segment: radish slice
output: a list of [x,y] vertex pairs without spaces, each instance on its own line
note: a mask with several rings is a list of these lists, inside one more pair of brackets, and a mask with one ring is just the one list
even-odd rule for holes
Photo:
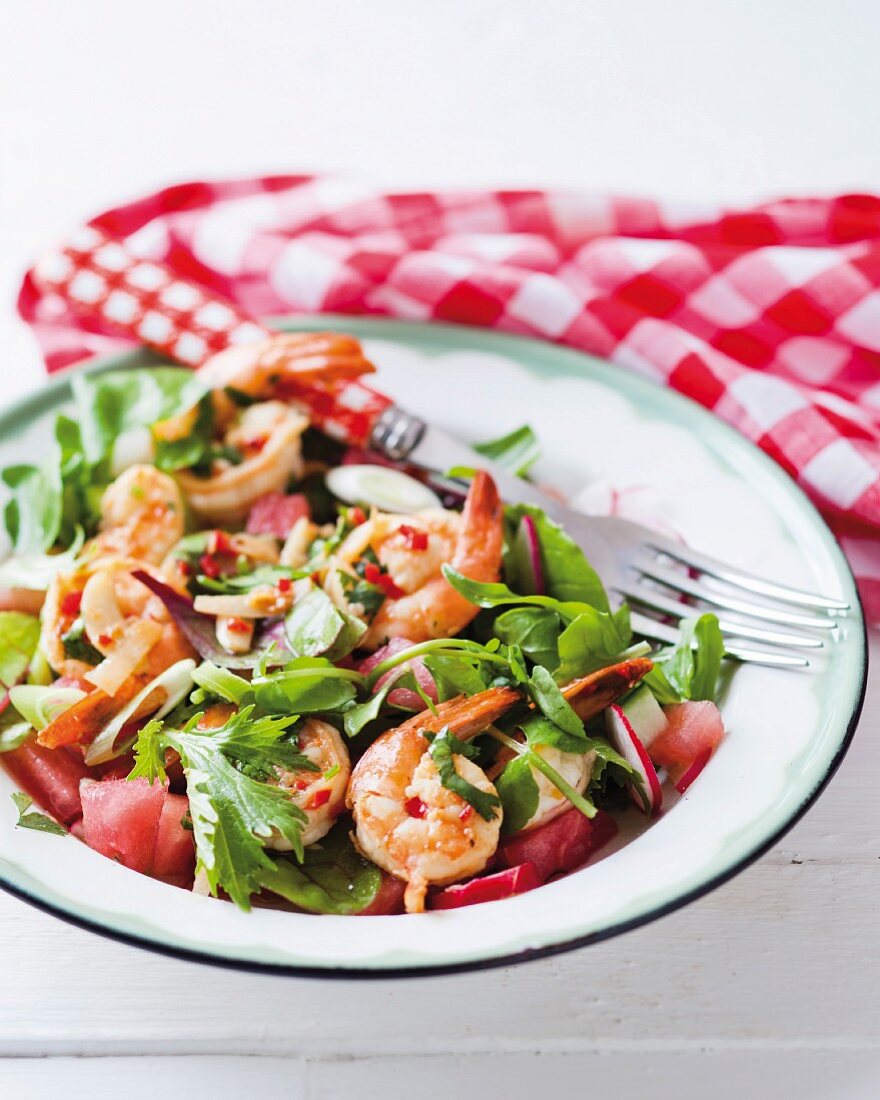
[[638,787],[631,785],[630,792],[634,803],[644,812],[649,815],[657,815],[662,807],[662,791],[656,771],[643,744],[628,720],[622,708],[617,705],[611,705],[606,711],[606,727],[609,738],[616,749],[636,770],[642,777],[644,791],[647,797],[647,803],[643,802],[642,794]]
[[328,487],[335,496],[351,505],[365,504],[374,506],[385,512],[404,514],[411,514],[427,509],[443,507],[439,497],[427,486],[406,474],[396,469],[371,465],[350,465],[336,467],[328,472],[325,479]]
[[642,683],[620,705],[630,725],[635,731],[643,746],[649,751],[654,740],[668,728],[668,719],[648,686]]
[[540,544],[535,522],[530,515],[526,514],[521,517],[517,532],[514,551],[520,585],[524,595],[545,595],[545,586]]
[[712,755],[712,749],[708,748],[704,752],[700,754],[675,783],[675,788],[679,794],[684,794],[705,767]]

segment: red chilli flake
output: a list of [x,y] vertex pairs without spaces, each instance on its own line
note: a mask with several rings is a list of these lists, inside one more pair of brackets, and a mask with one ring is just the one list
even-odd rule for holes
[[368,583],[376,585],[382,588],[386,596],[393,599],[398,599],[405,595],[405,591],[398,587],[390,576],[380,570],[379,566],[372,562],[368,562],[365,566],[364,571],[364,578]]
[[78,614],[81,608],[82,592],[71,592],[64,595],[61,601],[61,610],[64,615],[74,616]]
[[215,530],[210,537],[208,544],[209,553],[213,555],[220,554],[233,554],[235,551],[229,535],[225,532],[221,530]]
[[428,808],[426,804],[416,795],[406,801],[405,806],[408,814],[414,818],[422,819],[426,816]]
[[408,549],[415,551],[425,551],[428,547],[428,534],[423,530],[404,524],[398,530],[404,541]]
[[227,623],[227,628],[230,632],[243,634],[250,632],[251,627],[248,622],[240,618],[230,618]]
[[359,526],[366,522],[366,515],[361,507],[355,506],[350,509],[348,513],[348,517],[354,526]]
[[284,577],[280,577],[277,583],[277,588],[280,593],[285,594],[291,590],[292,582],[290,578]]
[[203,554],[199,559],[199,565],[203,574],[212,579],[218,578],[221,574],[221,569],[215,558],[208,554]]
[[470,804],[466,804],[462,809],[459,814],[460,820],[464,822],[468,821],[473,814],[473,808]]
[[105,647],[109,647],[112,643],[113,640],[110,634],[103,633],[98,636],[98,644]]
[[322,788],[315,792],[310,801],[307,808],[314,810],[323,806],[329,802],[331,795],[329,788]]

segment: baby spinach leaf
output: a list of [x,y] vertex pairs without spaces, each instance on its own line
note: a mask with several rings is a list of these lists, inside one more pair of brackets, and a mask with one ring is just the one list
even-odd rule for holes
[[[561,526],[549,519],[542,509],[524,504],[505,507],[505,527],[508,545],[512,545],[521,517],[526,514],[532,517],[536,527],[540,546],[544,580],[548,595],[563,602],[575,601],[588,604],[600,611],[609,611],[609,602],[604,586],[582,551]],[[509,582],[514,588],[518,587],[516,577],[508,577]],[[508,555],[505,561],[506,566],[510,564]]]
[[300,908],[314,913],[338,915],[356,914],[369,906],[375,898],[381,885],[382,877],[380,870],[357,852],[344,825],[339,825],[320,841],[307,849],[300,865],[284,857],[271,861],[271,867],[263,867],[259,873],[259,883],[266,889],[284,898]]
[[564,697],[550,673],[541,666],[536,666],[532,672],[529,684],[532,697],[537,707],[548,719],[574,738],[584,739],[584,724]]
[[79,374],[73,377],[72,384],[86,457],[91,464],[98,464],[111,453],[116,438],[122,433],[136,427],[145,427],[187,411],[197,405],[207,393],[207,385],[191,369],[160,366],[147,369],[127,369],[103,373]]
[[496,781],[496,786],[503,810],[502,832],[506,835],[514,834],[524,828],[537,810],[539,802],[539,788],[533,774],[528,755],[524,754],[516,757],[508,763]]
[[530,660],[550,670],[556,669],[560,660],[558,642],[562,627],[559,615],[550,609],[539,607],[517,607],[501,613],[495,620],[493,628],[496,635],[505,645],[517,645]]
[[654,668],[645,676],[645,681],[661,704],[677,703],[683,700],[715,700],[717,681],[725,651],[723,637],[716,615],[707,613],[700,616],[682,620],[680,624],[680,637],[675,646],[660,652],[654,656]]
[[357,673],[337,668],[328,660],[321,658],[299,658],[286,664],[282,670],[268,676],[254,679],[253,684],[257,704],[267,712],[277,714],[294,714],[321,713],[340,710],[353,700],[356,692],[355,683],[362,683],[362,677]]
[[629,609],[625,603],[616,613],[602,612],[591,608],[584,611],[569,623],[558,639],[559,664],[555,673],[557,680],[564,683],[593,671],[606,665],[629,646],[632,638]]
[[325,655],[332,661],[336,661],[349,654],[356,646],[367,630],[366,624],[359,619],[339,609],[324,591],[315,587],[295,604],[285,618],[285,632],[291,650],[296,657],[311,657]]
[[37,617],[17,612],[6,611],[0,613],[0,687],[8,690],[23,678],[36,649],[40,633],[40,624]]
[[499,438],[475,445],[473,449],[522,477],[526,475],[529,469],[540,455],[540,448],[534,431],[528,425],[524,425]]

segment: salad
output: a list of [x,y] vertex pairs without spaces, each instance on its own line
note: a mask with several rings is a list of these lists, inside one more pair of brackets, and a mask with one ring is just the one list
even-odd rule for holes
[[[168,366],[74,375],[72,415],[58,415],[51,452],[38,463],[5,468],[5,525],[13,551],[0,566],[0,759],[17,786],[18,826],[75,838],[133,871],[249,909],[256,904],[330,915],[417,913],[512,897],[582,867],[615,838],[621,819],[641,815],[646,824],[695,780],[725,734],[715,698],[725,648],[714,615],[683,620],[678,644],[656,652],[632,634],[627,606],[615,607],[579,547],[538,508],[503,503],[489,473],[476,469],[457,485],[342,447],[311,425],[296,389],[372,372],[357,340],[343,335],[302,333],[218,353],[196,372]],[[539,449],[531,430],[524,428],[482,445],[482,452],[526,477]]]

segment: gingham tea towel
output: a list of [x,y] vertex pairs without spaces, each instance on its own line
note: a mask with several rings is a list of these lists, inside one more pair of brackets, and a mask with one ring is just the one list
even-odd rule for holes
[[[473,324],[549,339],[590,352],[679,390],[718,414],[769,453],[812,497],[838,535],[855,571],[869,617],[880,620],[880,197],[862,195],[778,200],[739,210],[560,191],[452,191],[388,193],[346,177],[278,176],[257,179],[181,184],[104,213],[90,223],[127,242],[141,257],[159,260],[256,316],[296,311],[362,313]],[[34,326],[50,371],[83,357],[125,346],[112,332],[71,312],[60,298],[41,291],[30,271],[18,297],[21,316]]]

